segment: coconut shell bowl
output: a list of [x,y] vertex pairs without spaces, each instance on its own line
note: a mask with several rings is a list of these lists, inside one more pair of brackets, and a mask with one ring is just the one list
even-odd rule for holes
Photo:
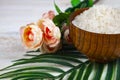
[[79,9],[72,13],[69,20],[70,22],[70,28],[69,26],[70,32],[70,36],[72,40],[73,44],[80,52],[84,54],[92,61],[98,62],[102,62],[102,63],[114,60],[120,57],[120,34],[103,34],[91,32],[83,30],[79,28],[72,24],[72,22],[76,16],[83,12],[84,11],[88,9],[89,8],[82,8],[84,9]]

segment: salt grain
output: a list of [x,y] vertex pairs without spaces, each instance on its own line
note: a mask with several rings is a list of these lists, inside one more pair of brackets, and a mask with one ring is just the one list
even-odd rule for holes
[[79,15],[75,17],[75,18],[72,22],[75,26],[81,29],[88,31],[97,33],[110,34],[116,34],[120,33],[120,9],[114,8],[107,6],[102,5],[98,5],[96,6],[92,6],[94,7],[90,8]]

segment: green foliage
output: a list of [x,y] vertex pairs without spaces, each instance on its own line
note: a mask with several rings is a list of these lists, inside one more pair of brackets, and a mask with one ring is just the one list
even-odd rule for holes
[[62,13],[62,12],[58,6],[57,6],[55,2],[54,1],[54,6],[56,10],[58,13]]
[[76,10],[77,9],[81,8],[85,8],[92,7],[94,2],[93,0],[85,0],[78,2],[78,4],[77,5],[66,9],[65,12],[70,12],[70,13]]
[[0,70],[0,80],[6,79],[11,80],[44,80],[42,79],[49,80],[119,80],[120,72],[120,61],[119,59],[111,62],[105,63],[104,64],[100,63],[90,62],[85,55],[82,54],[73,47],[70,45],[63,44],[63,49],[53,54],[49,54],[33,55],[32,52],[28,54],[27,53],[25,58],[14,61],[15,62],[11,65],[5,68]]
[[74,7],[78,5],[81,1],[79,0],[71,0],[71,5]]
[[92,7],[94,3],[93,0],[88,0],[88,6],[91,7]]
[[69,13],[59,13],[59,15],[56,15],[54,19],[53,18],[53,23],[54,21],[55,25],[60,27],[60,29],[63,23],[67,23],[68,17],[69,17]]
[[93,3],[93,0],[82,0],[84,1],[78,0],[71,0],[72,7],[67,8],[65,11],[66,12],[62,12],[58,6],[54,3],[55,8],[56,10],[59,14],[55,16],[53,20],[55,24],[61,28],[64,22],[65,23],[70,24],[68,23],[68,19],[71,13],[75,11],[76,9],[83,8],[92,7]]

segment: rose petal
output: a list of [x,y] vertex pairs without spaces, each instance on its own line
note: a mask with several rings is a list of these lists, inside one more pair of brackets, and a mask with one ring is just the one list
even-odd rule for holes
[[52,20],[48,19],[44,19],[44,20],[43,24],[46,29],[47,26],[50,30],[51,32],[53,28],[56,27]]
[[56,46],[60,41],[61,35],[61,33],[58,27],[55,27],[55,29],[54,27],[51,33],[52,34],[49,33],[48,35],[46,31],[46,34],[44,34],[44,38],[46,45],[50,45],[48,46],[52,47]]
[[61,48],[61,44],[59,43],[57,46],[53,47],[51,47],[45,44],[44,43],[40,49],[41,52],[44,53],[53,53],[57,51],[57,50]]
[[37,24],[39,28],[43,31],[44,29],[44,23],[43,25],[44,19],[39,19],[41,20],[38,20]]
[[29,26],[28,24],[25,28],[21,28],[24,30],[20,32],[23,32],[21,33],[22,35],[22,40],[24,44],[27,48],[34,49],[36,49],[40,47],[43,41],[43,33],[40,28],[36,25],[34,24],[35,25],[31,24]]
[[46,19],[47,18],[51,19],[52,20],[55,16],[54,11],[49,11],[48,13],[44,13],[42,16],[42,18]]
[[56,39],[60,39],[61,37],[61,33],[59,28],[58,27],[54,27],[56,28],[53,28],[53,35]]

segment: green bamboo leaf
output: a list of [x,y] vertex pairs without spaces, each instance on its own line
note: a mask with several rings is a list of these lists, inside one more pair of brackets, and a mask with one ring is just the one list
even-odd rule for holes
[[80,5],[81,0],[71,0],[71,3],[73,7],[78,5],[79,3]]

